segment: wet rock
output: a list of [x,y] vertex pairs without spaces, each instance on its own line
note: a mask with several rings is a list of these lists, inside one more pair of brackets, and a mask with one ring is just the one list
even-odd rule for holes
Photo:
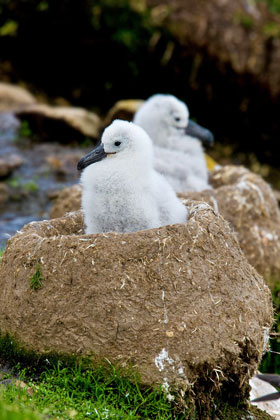
[[93,139],[98,139],[101,126],[101,120],[98,115],[83,108],[67,107],[51,106],[43,104],[36,104],[17,111],[16,115],[19,119],[28,121],[33,132],[40,136],[40,139],[64,141],[68,142],[76,140],[83,141],[85,137]]
[[50,209],[50,218],[52,219],[61,217],[65,215],[65,213],[80,210],[81,206],[81,193],[82,189],[80,184],[77,184],[70,187],[62,189],[55,198],[55,202],[54,206]]
[[7,112],[12,111],[24,106],[36,103],[36,98],[29,92],[25,89],[19,86],[12,85],[5,83],[0,83],[0,112]]
[[78,178],[77,163],[81,158],[85,154],[82,152],[75,152],[77,153],[71,152],[61,152],[60,154],[50,155],[46,157],[46,161],[52,170],[52,171],[58,175],[66,175],[64,176],[76,174]]
[[0,158],[0,178],[3,178],[8,176],[17,168],[23,164],[24,160],[22,157],[16,154],[11,154]]
[[[276,70],[280,64],[280,51],[279,28],[280,18],[279,14],[270,12],[265,2],[237,0],[215,0],[206,2],[202,0],[174,0],[171,8],[169,0],[147,0],[147,6],[152,7],[152,15],[156,24],[160,24],[168,27],[174,37],[186,48],[194,48],[198,51],[202,50],[210,56],[216,58],[220,66],[229,65],[236,74],[250,75],[262,85],[268,86],[272,94],[280,94],[280,73]],[[194,66],[198,66],[202,59],[198,53]]]
[[129,100],[121,100],[116,103],[115,104],[109,111],[105,118],[104,123],[105,127],[109,125],[113,120],[118,119],[126,120],[130,121],[134,118],[133,117],[136,112],[145,101],[144,100],[136,99],[133,99]]
[[[251,390],[250,395],[250,400],[258,398],[271,393],[277,392],[277,389],[268,383],[263,381],[255,376],[253,376],[250,381]],[[271,415],[275,420],[280,420],[280,397],[279,399],[263,402],[253,403],[252,404],[258,407],[259,409],[264,411]]]
[[245,397],[248,381],[261,359],[263,351],[266,346],[273,315],[270,292],[263,280],[246,260],[228,223],[207,204],[189,200],[187,204],[190,218],[186,224],[180,224],[127,234],[113,233],[85,235],[81,212],[72,213],[63,218],[29,224],[8,241],[0,268],[0,329],[2,333],[8,332],[28,348],[42,353],[52,351],[74,354],[92,354],[96,360],[106,358],[112,362],[123,365],[133,365],[140,373],[143,384],[162,384],[170,392],[169,386],[207,392],[207,398],[224,391],[225,399],[229,398],[228,382],[233,394]]
[[222,214],[225,219],[230,222],[233,229],[237,234],[240,245],[248,260],[266,280],[269,284],[273,284],[275,280],[280,278],[280,213],[277,201],[271,188],[262,178],[243,167],[233,166],[225,166],[213,172],[211,179],[211,183],[215,189],[198,193],[180,194],[181,198],[190,198],[205,201]]
[[14,132],[19,129],[20,125],[20,123],[18,119],[11,113],[5,113],[0,111],[0,134],[6,133],[6,132],[10,131],[14,131]]

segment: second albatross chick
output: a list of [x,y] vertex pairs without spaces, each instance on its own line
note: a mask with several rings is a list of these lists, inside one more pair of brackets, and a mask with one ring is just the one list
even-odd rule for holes
[[102,136],[100,145],[80,160],[78,164],[78,169],[83,171],[81,175],[82,193],[82,206],[86,227],[86,233],[97,233],[113,231],[128,232],[154,228],[165,225],[186,222],[187,212],[185,207],[177,197],[172,188],[165,179],[153,169],[153,151],[151,139],[142,128],[126,121],[116,120],[106,128]]
[[172,95],[157,94],[152,96],[139,108],[134,117],[134,123],[142,127],[148,134],[151,138],[154,144],[155,164],[155,169],[166,177],[170,183],[177,192],[188,191],[199,191],[211,188],[208,183],[208,173],[205,159],[202,144],[212,144],[214,139],[213,134],[208,130],[195,123],[189,119],[189,113],[187,105]]

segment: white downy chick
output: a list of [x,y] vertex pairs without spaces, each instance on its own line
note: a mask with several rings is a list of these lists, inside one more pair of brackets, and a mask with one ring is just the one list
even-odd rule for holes
[[184,191],[199,191],[211,188],[208,182],[208,173],[203,148],[201,142],[213,144],[213,134],[208,130],[200,126],[189,119],[189,113],[187,105],[172,95],[157,94],[152,96],[139,108],[134,117],[134,123],[142,127],[146,131],[153,141],[155,158],[154,163],[155,169],[166,177],[170,183],[177,192]]
[[101,144],[79,161],[78,169],[83,171],[81,175],[82,193],[82,206],[86,227],[86,233],[97,233],[113,231],[124,232],[131,232],[159,227],[165,225],[185,222],[187,218],[187,212],[185,207],[177,197],[169,183],[158,173],[153,168],[153,149],[151,139],[141,127],[127,121],[115,120],[104,132],[101,139]]

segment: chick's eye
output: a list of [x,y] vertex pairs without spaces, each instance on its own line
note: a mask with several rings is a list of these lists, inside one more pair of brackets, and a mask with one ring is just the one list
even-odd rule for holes
[[175,119],[174,117],[175,121],[179,122],[181,119],[180,117],[175,117]]
[[116,146],[120,146],[121,144],[121,142],[119,141],[117,141],[113,144]]

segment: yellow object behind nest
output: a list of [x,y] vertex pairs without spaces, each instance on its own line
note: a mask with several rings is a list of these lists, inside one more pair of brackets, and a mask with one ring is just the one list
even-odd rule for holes
[[211,172],[212,171],[218,166],[220,165],[214,160],[214,159],[209,156],[210,155],[205,154],[205,158],[208,170]]

